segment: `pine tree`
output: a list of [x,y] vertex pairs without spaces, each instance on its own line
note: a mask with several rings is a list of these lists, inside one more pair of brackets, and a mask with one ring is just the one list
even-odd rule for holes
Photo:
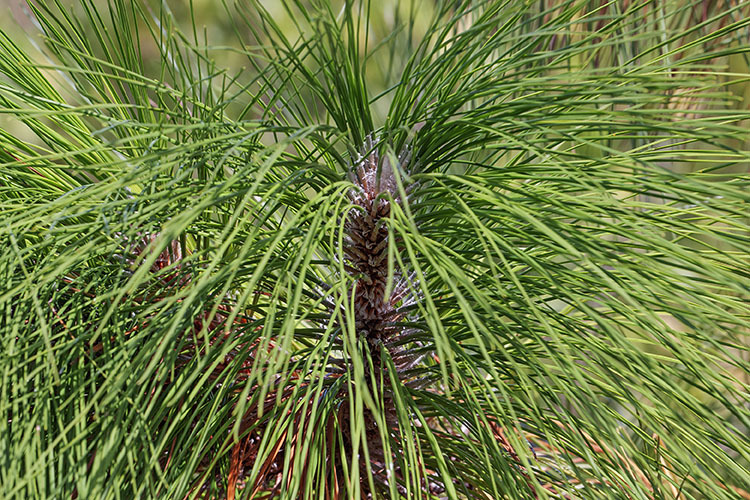
[[400,498],[750,499],[750,379],[748,239],[747,105],[736,97],[747,87],[749,10],[745,2],[652,1],[595,2],[587,1],[334,2],[329,0],[227,3],[222,17],[235,39],[212,43],[200,29],[196,7],[171,11],[169,2],[76,0],[72,5],[29,1],[28,8],[43,43],[32,33],[0,36],[0,106],[9,126],[0,130],[0,336],[1,342],[0,495],[4,498]]

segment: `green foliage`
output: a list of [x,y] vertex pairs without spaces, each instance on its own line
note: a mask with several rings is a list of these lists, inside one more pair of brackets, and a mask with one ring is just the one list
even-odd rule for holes
[[[747,107],[734,96],[747,86],[750,14],[744,2],[525,0],[383,3],[286,0],[280,3],[245,0],[224,4],[236,41],[232,46],[211,46],[191,12],[183,29],[166,3],[80,0],[72,7],[53,1],[28,3],[45,43],[37,54],[4,33],[0,39],[0,110],[14,121],[14,129],[0,130],[0,342],[0,481],[3,498],[494,498],[750,499],[750,306]],[[243,57],[247,69],[220,66]]]

